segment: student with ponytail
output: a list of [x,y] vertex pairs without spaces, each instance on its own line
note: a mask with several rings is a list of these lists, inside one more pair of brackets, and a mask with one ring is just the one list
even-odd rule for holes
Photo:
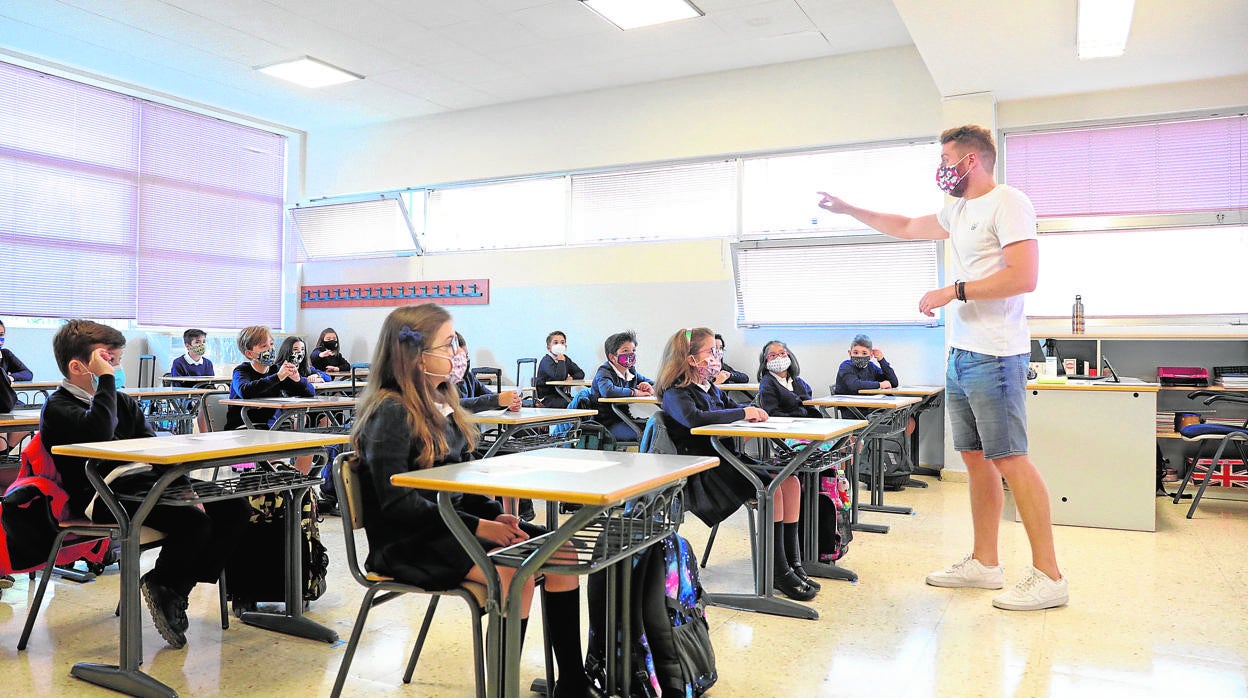
[[[358,408],[350,443],[357,454],[369,551],[366,569],[433,590],[453,588],[466,579],[484,583],[485,577],[451,533],[438,512],[435,493],[394,486],[389,480],[394,474],[471,460],[479,435],[453,386],[468,357],[461,352],[449,312],[436,304],[398,307],[384,321],[370,368],[370,378]],[[580,634],[579,584],[577,576],[546,575],[543,600],[559,676],[552,697],[586,696],[589,684],[583,669]],[[496,501],[480,495],[464,494],[455,496],[456,511],[486,550],[507,546],[546,532],[507,513]],[[523,635],[533,591],[532,579],[524,587],[522,630]],[[498,568],[503,588],[507,589],[514,570]]]

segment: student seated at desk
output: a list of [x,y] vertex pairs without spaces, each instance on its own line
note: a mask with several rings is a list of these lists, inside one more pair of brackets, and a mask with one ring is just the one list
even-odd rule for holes
[[351,364],[340,351],[340,343],[336,331],[332,328],[326,328],[321,332],[317,343],[310,356],[311,365],[319,371],[347,373],[351,372]]
[[[711,381],[721,369],[720,357],[713,341],[714,334],[708,327],[679,330],[668,342],[664,350],[657,387],[671,440],[681,455],[718,456],[709,437],[691,435],[691,429],[712,424],[724,424],[740,420],[765,421],[769,414],[758,407],[736,405]],[[801,560],[798,539],[801,493],[798,478],[790,476],[776,489],[774,500],[774,587],[796,601],[812,600],[821,586],[806,574]],[[753,484],[731,465],[721,463],[719,467],[693,475],[687,482],[684,492],[686,506],[709,527],[725,519],[756,494]],[[755,471],[765,484],[771,476],[763,471]]]
[[[721,385],[725,383],[737,384],[749,382],[749,376],[743,372],[737,371],[725,363],[721,363],[721,370],[713,382],[717,385]],[[715,346],[722,356],[725,350],[725,343],[722,336],[718,333],[714,335]]]
[[521,407],[521,396],[517,390],[503,390],[496,394],[470,373],[470,361],[466,341],[460,332],[455,332],[458,348],[455,354],[452,377],[460,403],[469,412],[476,413],[505,407],[513,411],[519,411]]
[[171,377],[204,376],[210,377],[215,375],[213,364],[205,355],[207,351],[206,342],[206,332],[199,329],[188,329],[183,334],[184,345],[186,349],[185,354],[174,359],[171,366],[170,373]]
[[[33,381],[33,373],[5,344],[7,330],[4,323],[0,320],[0,412],[9,412],[14,408],[23,404],[17,397],[16,393],[11,384],[15,382]],[[6,444],[14,447],[21,443],[30,432],[15,432],[7,435]]]
[[[40,422],[41,439],[49,451],[57,445],[149,437],[156,435],[133,398],[115,390],[113,362],[120,359],[126,340],[119,330],[87,320],[70,320],[53,337],[53,352],[66,381],[46,399]],[[202,507],[156,505],[143,524],[166,534],[154,567],[140,579],[141,591],[161,637],[173,648],[186,646],[188,594],[198,582],[216,582],[237,538],[248,522],[249,506],[245,498],[203,503]],[[110,511],[97,497],[85,473],[85,459],[53,454],[53,460],[67,494],[70,516],[85,516],[99,523],[115,522]],[[146,464],[108,463],[100,473],[118,495],[146,493],[159,474]],[[133,516],[140,503],[122,499],[122,506]]]
[[[654,396],[652,381],[633,370],[636,364],[636,335],[631,329],[609,336],[603,344],[607,360],[597,370],[590,388],[592,400],[607,397]],[[618,439],[627,441],[636,439],[637,435],[630,426],[622,422],[609,404],[599,403],[596,421],[609,430]],[[631,412],[624,406],[623,413],[631,416]]]
[[326,372],[310,367],[305,342],[301,337],[288,336],[278,349],[276,357],[276,364],[280,366],[290,362],[295,365],[300,378],[306,378],[309,383],[323,383],[330,382],[331,378]]
[[[854,339],[849,350],[849,358],[840,365],[836,381],[834,393],[855,395],[864,390],[896,387],[900,384],[896,374],[881,350],[873,347],[871,339],[866,334],[859,334]],[[878,361],[878,365],[872,363],[872,358]]]
[[[369,552],[365,565],[368,570],[433,590],[452,589],[468,579],[484,584],[485,577],[451,533],[439,514],[435,493],[391,485],[392,475],[471,460],[479,433],[459,401],[452,384],[459,350],[450,314],[437,304],[398,307],[384,321],[370,369],[371,375],[359,406],[351,443],[357,455]],[[548,630],[560,676],[550,695],[558,697],[587,696],[588,682],[583,668],[580,635],[580,601],[578,577],[549,574],[545,577],[544,603]],[[454,501],[458,514],[486,550],[518,543],[545,531],[504,512],[493,499],[473,494],[455,494]],[[524,586],[522,637],[533,592],[532,579]],[[514,570],[502,567],[498,569],[505,594]]]
[[796,355],[792,353],[784,342],[774,340],[767,343],[760,353],[758,370],[759,388],[759,406],[771,416],[798,417],[820,417],[818,410],[802,403],[812,398],[812,390],[808,383],[799,377],[800,367]]
[[547,353],[540,361],[536,372],[535,383],[535,396],[544,408],[567,408],[569,402],[561,396],[555,388],[547,385],[548,381],[563,381],[571,379],[582,380],[586,374],[571,358],[566,356],[567,340],[564,332],[556,330],[547,335],[546,340]]
[[[290,361],[278,364],[271,330],[265,326],[250,326],[241,331],[237,341],[238,347],[247,360],[234,369],[231,382],[230,395],[231,399],[287,397],[315,397],[315,392],[308,379],[300,375],[296,364]],[[259,409],[253,408],[248,410],[248,417],[256,428],[266,428],[274,424],[280,413],[278,409],[269,408]],[[228,409],[224,430],[232,430],[243,426],[242,408],[232,404]]]

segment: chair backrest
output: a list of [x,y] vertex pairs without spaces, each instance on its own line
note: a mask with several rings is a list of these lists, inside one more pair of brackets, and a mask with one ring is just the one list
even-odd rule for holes
[[364,527],[363,512],[363,498],[358,481],[358,459],[353,451],[348,451],[339,455],[335,460],[332,467],[332,477],[340,508],[344,532],[344,543],[348,566],[353,577],[362,585],[369,586],[371,583],[360,566],[355,541],[355,532]]
[[572,395],[572,398],[568,405],[567,409],[587,409],[592,407],[591,389],[587,388],[582,388]]
[[676,454],[677,450],[668,433],[666,419],[662,410],[658,410],[648,418],[639,445],[639,451],[645,453],[670,454]]
[[[536,368],[538,362],[538,358],[519,358],[516,363],[516,384],[517,388],[527,386],[532,387],[535,383]],[[523,365],[529,365],[532,372],[527,382],[522,382],[521,371]]]
[[222,391],[208,394],[204,396],[204,400],[201,409],[205,411],[207,420],[207,424],[209,431],[222,431],[227,420],[228,408],[220,402],[229,397],[228,392]]
[[476,367],[471,369],[470,373],[474,376],[489,375],[494,376],[494,383],[493,387],[495,391],[501,390],[502,372],[502,368],[488,367]]
[[156,359],[155,355],[149,354],[142,354],[139,359],[139,364],[138,387],[153,387],[155,384],[156,370]]

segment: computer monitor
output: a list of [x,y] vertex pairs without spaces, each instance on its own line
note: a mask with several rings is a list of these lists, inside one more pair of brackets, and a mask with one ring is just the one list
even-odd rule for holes
[[1102,356],[1102,360],[1106,368],[1109,371],[1111,378],[1108,382],[1120,383],[1121,381],[1116,371],[1110,362],[1107,356]]

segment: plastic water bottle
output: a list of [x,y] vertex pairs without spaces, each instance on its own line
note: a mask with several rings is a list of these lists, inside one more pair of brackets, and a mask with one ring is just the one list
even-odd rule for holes
[[1081,295],[1076,295],[1072,310],[1072,334],[1083,334],[1085,330],[1084,307],[1081,299]]

